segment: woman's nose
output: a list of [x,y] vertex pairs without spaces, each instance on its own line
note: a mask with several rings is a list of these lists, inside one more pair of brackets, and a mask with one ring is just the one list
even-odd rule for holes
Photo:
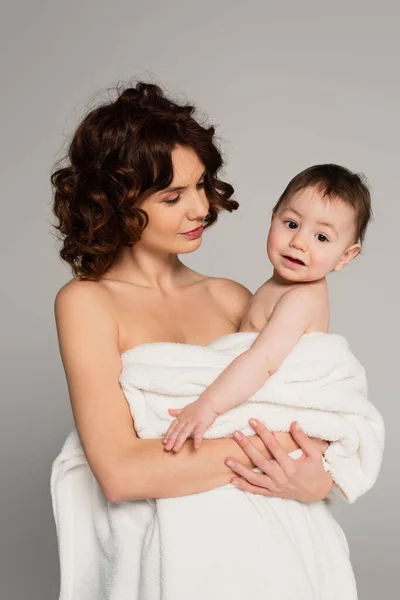
[[204,193],[200,193],[196,192],[191,199],[191,200],[187,215],[189,220],[204,219],[208,213],[209,209],[209,203]]

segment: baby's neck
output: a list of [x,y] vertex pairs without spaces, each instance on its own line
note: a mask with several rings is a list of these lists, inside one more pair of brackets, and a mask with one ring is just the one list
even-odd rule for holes
[[269,283],[277,285],[283,287],[293,287],[297,285],[310,285],[315,284],[318,282],[322,283],[326,283],[326,279],[325,277],[320,280],[306,281],[299,280],[295,281],[286,279],[283,277],[274,269],[272,277],[268,281]]

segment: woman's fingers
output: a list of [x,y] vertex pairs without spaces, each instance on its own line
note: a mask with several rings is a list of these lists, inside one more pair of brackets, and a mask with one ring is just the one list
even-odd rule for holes
[[[240,432],[235,432],[233,436],[242,449],[251,460],[255,467],[257,467],[273,481],[275,485],[280,486],[285,484],[288,476],[279,464],[277,460],[269,460],[255,447],[249,439]],[[275,442],[274,436],[270,435]],[[291,459],[288,457],[290,462]]]
[[230,482],[243,491],[261,495],[269,497],[276,497],[276,494],[271,493],[269,490],[255,486],[254,486],[247,481],[241,478],[233,478]]
[[244,479],[236,477],[231,480],[231,483],[243,491],[258,495],[262,495],[268,497],[272,497],[288,498],[290,497],[282,493],[276,492],[272,493],[270,490],[263,487],[255,486],[250,483]]
[[282,447],[274,435],[266,428],[264,424],[252,418],[249,422],[253,429],[259,436],[266,447],[274,457],[282,469],[286,472],[291,472],[293,460]]
[[308,456],[312,458],[319,458],[322,454],[323,450],[302,430],[297,422],[293,422],[291,425],[290,430],[293,437],[296,442],[302,450],[305,456]]
[[300,460],[294,460],[285,452],[276,439],[260,422],[254,424],[250,421],[253,428],[275,460],[271,461],[258,451],[248,438],[239,432],[235,432],[233,437],[255,466],[259,468],[265,476],[258,477],[246,467],[235,461],[236,465],[232,470],[239,474],[230,481],[236,484],[239,489],[256,494],[285,498],[291,498],[303,502],[314,502],[324,499],[329,493],[333,484],[333,479],[324,469],[321,458],[322,454],[322,446],[309,437],[292,423],[291,430],[293,437],[305,455]]
[[179,416],[183,409],[168,409],[169,414],[174,417]]
[[247,436],[243,435],[240,431],[235,431],[232,438],[236,441],[251,460],[255,466],[263,470],[260,464],[267,460],[262,454],[252,443]]
[[258,473],[243,465],[237,462],[230,458],[229,458],[224,462],[230,469],[242,477],[250,483],[256,486],[262,487],[272,492],[276,492],[278,491],[274,483],[271,478],[267,475],[262,473]]

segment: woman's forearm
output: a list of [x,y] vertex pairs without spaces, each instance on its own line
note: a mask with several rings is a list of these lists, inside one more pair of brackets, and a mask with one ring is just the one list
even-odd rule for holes
[[[179,453],[165,452],[161,439],[151,440],[137,440],[132,448],[124,452],[124,456],[119,459],[118,474],[107,495],[111,501],[118,502],[126,500],[177,497],[207,491],[228,484],[232,478],[232,471],[223,463],[229,455],[249,467],[253,467],[252,462],[241,449],[231,438],[227,439],[204,440],[200,448],[194,451],[192,439],[186,442]],[[252,436],[252,441],[267,459],[272,457],[258,436]]]

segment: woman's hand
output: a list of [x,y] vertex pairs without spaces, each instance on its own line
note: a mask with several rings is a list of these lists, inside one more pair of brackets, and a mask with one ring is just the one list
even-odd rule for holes
[[332,477],[325,471],[322,461],[322,455],[328,443],[312,441],[299,427],[297,423],[291,423],[291,434],[303,452],[303,456],[295,461],[285,451],[270,431],[260,421],[250,420],[250,424],[274,458],[272,461],[265,458],[248,438],[239,432],[235,432],[233,438],[252,461],[263,473],[258,473],[229,458],[224,463],[237,474],[230,482],[242,490],[256,494],[272,497],[288,498],[304,502],[312,502],[319,501],[327,497],[331,490],[333,485]]

